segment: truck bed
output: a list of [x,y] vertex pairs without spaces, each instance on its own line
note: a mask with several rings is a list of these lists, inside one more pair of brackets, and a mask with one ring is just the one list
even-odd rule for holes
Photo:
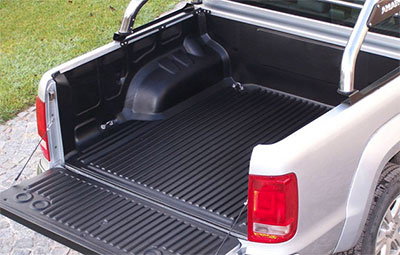
[[[167,113],[164,119],[152,121],[133,120],[110,128],[102,139],[71,157],[67,162],[70,167],[90,173],[158,202],[225,228],[229,227],[237,216],[247,198],[248,170],[252,148],[258,144],[271,144],[281,140],[328,111],[331,107],[311,101],[254,85],[244,85],[243,91],[226,84],[218,84],[183,102]],[[238,235],[246,235],[246,215],[244,213],[233,231]]]

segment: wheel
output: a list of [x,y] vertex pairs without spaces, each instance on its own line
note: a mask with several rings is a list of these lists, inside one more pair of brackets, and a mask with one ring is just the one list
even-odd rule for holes
[[397,255],[400,255],[400,166],[389,162],[384,169],[374,194],[374,198],[370,210],[364,230],[358,244],[351,253],[356,254]]
[[399,210],[400,212],[400,195],[398,195],[392,202],[385,212],[384,216],[381,221],[378,231],[375,243],[375,248],[376,254],[400,254],[400,226],[399,221],[400,215]]

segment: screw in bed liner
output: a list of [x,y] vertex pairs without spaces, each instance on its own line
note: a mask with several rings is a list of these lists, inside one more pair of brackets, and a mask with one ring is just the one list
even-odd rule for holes
[[233,83],[232,87],[236,90],[241,91],[245,90],[244,89],[243,85],[239,82],[234,82],[236,83]]
[[55,99],[55,92],[53,88],[52,88],[48,91],[49,95],[49,100],[51,101]]
[[114,123],[111,119],[109,122],[108,120],[105,124],[101,124],[100,127],[103,131],[104,130],[109,126],[113,126],[114,124]]

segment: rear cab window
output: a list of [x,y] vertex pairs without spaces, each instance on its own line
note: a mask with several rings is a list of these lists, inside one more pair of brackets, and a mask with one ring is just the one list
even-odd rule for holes
[[[278,11],[332,23],[350,27],[354,27],[356,20],[365,1],[363,0],[231,0],[231,1],[254,6]],[[372,32],[400,38],[400,21],[399,12],[396,15],[378,24],[370,30]]]

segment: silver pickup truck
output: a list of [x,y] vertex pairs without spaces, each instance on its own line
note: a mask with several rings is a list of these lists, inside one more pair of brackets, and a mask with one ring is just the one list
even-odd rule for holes
[[113,42],[48,71],[40,81],[37,100],[37,119],[43,157],[40,166],[44,171],[36,177],[15,185],[0,194],[0,206],[2,214],[83,253],[163,255],[182,254],[329,254],[343,252],[349,254],[400,254],[400,0],[288,0],[278,1],[256,0],[214,0],[192,1],[181,8],[133,30],[136,15],[147,1],[133,0],[127,8],[119,31],[114,34]]

